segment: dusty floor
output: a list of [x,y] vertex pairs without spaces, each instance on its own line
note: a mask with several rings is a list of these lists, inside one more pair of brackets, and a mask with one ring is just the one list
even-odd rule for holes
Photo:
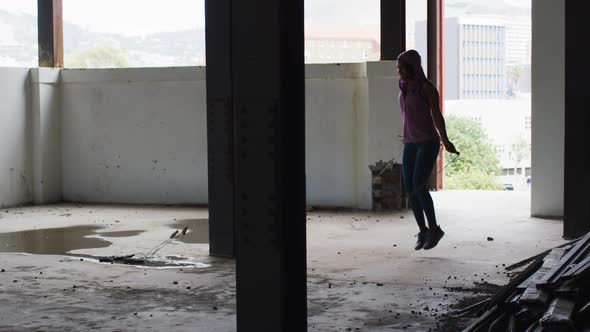
[[[235,331],[235,289],[233,260],[208,258],[206,209],[180,207],[110,206],[61,204],[0,210],[0,318],[0,331],[211,331]],[[413,251],[416,227],[409,211],[386,213],[309,211],[308,216],[308,253],[309,331],[402,331],[454,330],[452,326],[444,326],[441,317],[451,305],[474,294],[463,291],[476,283],[503,284],[508,281],[501,264],[509,265],[562,242],[562,221],[529,218],[529,192],[448,192],[434,193],[439,221],[446,233],[439,246],[431,251]],[[185,224],[191,232],[182,241],[175,241],[158,252],[157,256],[179,256],[189,262],[203,264],[195,267],[169,269],[100,264],[90,257],[146,253]],[[72,227],[66,230],[50,229]]]

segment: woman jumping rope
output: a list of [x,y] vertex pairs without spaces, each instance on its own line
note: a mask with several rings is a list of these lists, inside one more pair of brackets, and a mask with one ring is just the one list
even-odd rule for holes
[[[409,50],[398,55],[397,69],[400,77],[399,83],[401,91],[399,97],[403,120],[403,139],[404,145],[402,166],[403,180],[408,193],[412,210],[419,228],[418,238],[415,249],[432,249],[438,244],[444,233],[436,221],[434,206],[427,184],[438,156],[441,141],[447,151],[451,153],[459,153],[447,137],[445,122],[441,112],[439,94],[433,83],[426,78],[421,63],[421,58],[418,52],[414,50]],[[426,227],[425,215],[428,223]]]

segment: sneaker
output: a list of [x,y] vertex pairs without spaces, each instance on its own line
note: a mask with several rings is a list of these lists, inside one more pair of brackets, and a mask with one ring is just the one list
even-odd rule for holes
[[417,242],[415,246],[415,250],[419,250],[423,248],[429,237],[429,232],[427,231],[423,231],[425,232],[419,232],[417,235],[418,239]]
[[423,249],[428,250],[433,248],[437,246],[437,245],[444,235],[445,234],[440,227],[441,226],[437,226],[437,228],[433,230],[430,230],[430,233],[424,245],[423,244]]

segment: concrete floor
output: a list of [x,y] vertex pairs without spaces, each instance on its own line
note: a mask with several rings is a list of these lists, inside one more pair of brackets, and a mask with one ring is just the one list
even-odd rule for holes
[[[0,246],[0,299],[0,331],[210,331],[235,331],[235,285],[233,260],[208,258],[207,230],[202,221],[207,218],[207,209],[185,207],[109,206],[61,204],[7,209],[0,212],[0,234]],[[477,282],[504,284],[509,278],[503,273],[502,264],[509,265],[562,242],[562,221],[529,218],[529,192],[446,192],[433,193],[439,221],[446,234],[438,247],[430,251],[413,251],[416,227],[409,211],[386,213],[309,211],[308,216],[308,245],[309,331],[423,331],[434,330],[453,331],[454,326],[443,326],[442,317],[452,304],[474,295],[468,290]],[[159,252],[157,256],[175,256],[207,265],[199,268],[156,269],[120,265],[100,264],[85,256],[55,255],[73,248],[80,248],[69,253],[96,256],[123,255],[147,251],[168,237],[172,231],[186,224],[194,231],[184,242],[176,241]],[[81,225],[105,227],[64,232],[31,232],[31,230],[77,226]],[[34,254],[13,253],[17,248]]]

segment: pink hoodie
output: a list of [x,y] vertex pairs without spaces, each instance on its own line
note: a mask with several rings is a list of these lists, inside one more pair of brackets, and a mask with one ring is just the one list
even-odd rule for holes
[[419,143],[438,139],[439,135],[436,129],[429,104],[425,97],[421,95],[421,88],[423,81],[427,80],[421,65],[421,58],[418,52],[414,50],[409,50],[398,55],[398,60],[407,64],[412,68],[416,76],[415,78],[418,82],[418,88],[412,91],[408,91],[406,87],[407,82],[400,79],[400,88],[399,101],[403,119],[403,143]]

